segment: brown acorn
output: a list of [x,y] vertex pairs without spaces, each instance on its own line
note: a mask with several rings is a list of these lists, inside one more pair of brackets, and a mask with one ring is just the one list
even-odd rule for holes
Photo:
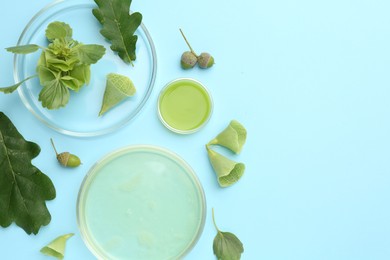
[[197,62],[197,56],[190,51],[187,51],[183,53],[181,57],[181,65],[183,69],[190,69],[194,67]]
[[54,143],[52,139],[50,139],[53,147],[56,154],[56,157],[58,161],[62,166],[67,167],[73,167],[71,168],[78,167],[81,163],[81,162],[78,156],[75,155],[68,152],[63,152],[59,154],[58,153],[55,147]]
[[197,63],[200,68],[205,69],[212,67],[214,64],[214,58],[209,53],[205,52],[203,52],[198,56],[192,48],[182,30],[180,29],[179,29],[184,39],[190,50],[183,53],[181,57],[181,65],[183,69],[190,69],[194,67]]
[[214,65],[214,59],[210,54],[206,52],[202,52],[197,58],[198,59],[198,63],[199,67],[204,69],[209,68]]

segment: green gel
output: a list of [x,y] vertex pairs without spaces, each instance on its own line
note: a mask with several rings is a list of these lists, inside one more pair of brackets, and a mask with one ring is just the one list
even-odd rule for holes
[[180,79],[172,81],[162,91],[159,98],[159,102],[158,106],[160,118],[164,124],[166,126],[171,130],[180,133],[191,133],[196,131],[204,125],[208,120],[212,111],[212,100],[206,88],[200,83],[191,79]]
[[88,246],[99,259],[117,260],[128,259],[146,260],[153,259],[157,260],[180,259],[194,246],[203,228],[205,213],[205,203],[203,190],[194,172],[184,161],[174,154],[164,149],[151,146],[130,146],[106,156],[94,166],[88,174],[79,195],[78,212],[79,226],[84,239]]

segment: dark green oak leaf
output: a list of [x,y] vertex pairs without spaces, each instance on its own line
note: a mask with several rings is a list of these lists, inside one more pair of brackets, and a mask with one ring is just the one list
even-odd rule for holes
[[135,53],[138,36],[134,34],[137,29],[140,25],[142,21],[142,14],[138,12],[134,12],[130,14],[130,10],[131,0],[94,0],[98,7],[99,8],[94,8],[92,12],[95,17],[102,25],[100,32],[107,40],[111,41],[111,49],[115,52],[117,52],[120,58],[126,63],[131,64],[136,58],[136,53]]
[[14,222],[28,234],[37,234],[40,228],[48,224],[51,220],[51,216],[46,206],[46,200],[53,200],[56,196],[55,188],[50,178],[43,173],[36,167],[30,161],[40,154],[40,148],[37,144],[25,140],[10,120],[4,113],[0,112],[0,225],[3,227],[8,227]]

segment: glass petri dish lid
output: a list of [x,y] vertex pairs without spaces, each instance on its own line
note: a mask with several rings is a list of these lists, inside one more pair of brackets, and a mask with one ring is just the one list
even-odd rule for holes
[[[82,137],[103,135],[114,131],[123,126],[137,116],[150,97],[155,82],[157,65],[156,54],[154,44],[146,26],[142,23],[135,33],[138,37],[136,48],[137,57],[133,65],[125,64],[110,48],[110,43],[100,33],[101,26],[92,13],[92,9],[98,7],[92,0],[59,0],[48,5],[38,12],[25,27],[16,45],[36,44],[43,46],[47,46],[45,31],[48,24],[54,21],[61,21],[67,23],[72,27],[74,39],[85,44],[100,44],[106,48],[106,54],[95,64],[91,64],[91,79],[89,84],[82,87],[78,93],[71,91],[69,102],[65,107],[53,110],[45,109],[38,99],[41,88],[38,77],[31,79],[22,84],[18,89],[19,96],[29,111],[47,126],[61,133],[68,135]],[[117,73],[129,77],[133,82],[136,88],[136,94],[123,101],[103,116],[98,117],[106,84],[106,76],[110,73]],[[15,82],[19,82],[28,77],[36,74],[36,67],[41,51],[26,55],[16,54],[14,58],[14,76]]]
[[77,204],[77,216],[78,224],[83,240],[93,255],[99,259],[164,259],[180,259],[187,255],[197,242],[203,230],[206,212],[206,203],[203,189],[194,171],[184,160],[174,153],[161,147],[146,145],[135,145],[122,148],[110,153],[97,162],[89,171],[80,187]]

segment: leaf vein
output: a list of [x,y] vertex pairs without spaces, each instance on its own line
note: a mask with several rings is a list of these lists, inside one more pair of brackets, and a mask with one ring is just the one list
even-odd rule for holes
[[[7,212],[9,212],[11,207],[11,204],[12,196],[14,193],[14,188],[18,190],[19,191],[19,195],[22,197],[23,201],[23,206],[27,213],[29,217],[32,216],[28,213],[28,209],[25,201],[21,193],[20,188],[16,179],[15,172],[13,167],[11,163],[11,160],[7,152],[5,152],[9,168],[11,170],[13,181],[13,183],[11,191],[9,195],[8,202]],[[2,132],[0,130],[0,134],[3,145],[5,147],[5,151],[9,150],[8,149],[7,145],[5,142],[4,136]]]

